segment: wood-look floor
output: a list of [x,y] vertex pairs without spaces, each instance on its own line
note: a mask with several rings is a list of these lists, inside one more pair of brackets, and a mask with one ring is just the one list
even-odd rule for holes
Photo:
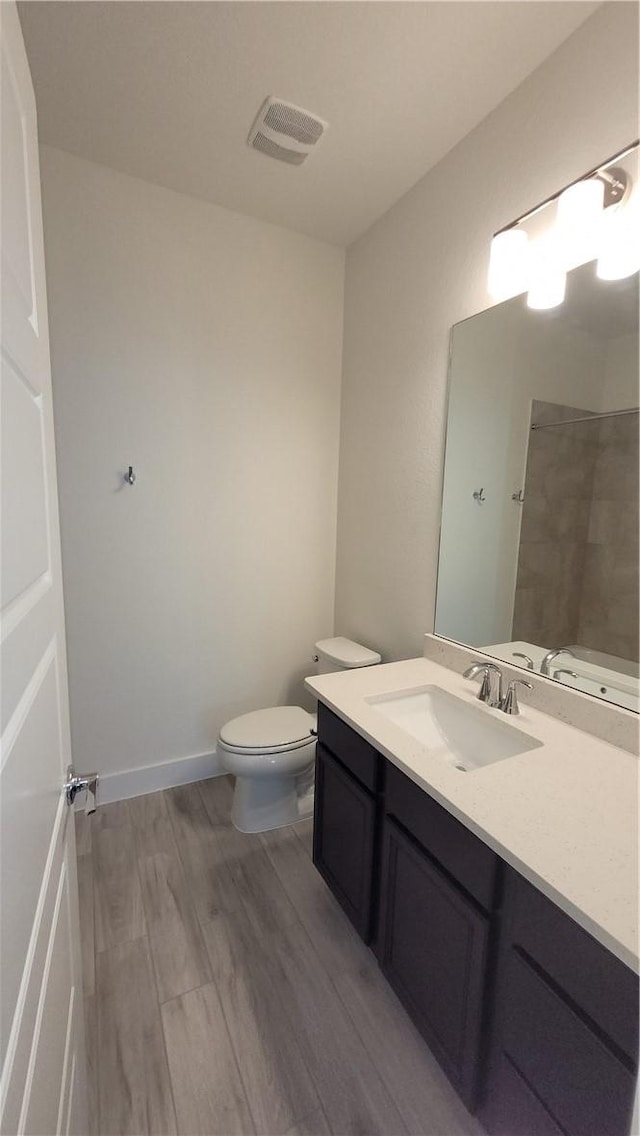
[[92,818],[77,817],[80,900],[88,1055],[93,1132],[105,1136],[113,1133],[144,1134],[302,1136],[391,1136],[409,1133],[424,1136],[481,1136],[480,1126],[468,1115],[355,932],[311,863],[311,821],[263,835],[240,835],[230,823],[231,781],[218,778],[99,808]]

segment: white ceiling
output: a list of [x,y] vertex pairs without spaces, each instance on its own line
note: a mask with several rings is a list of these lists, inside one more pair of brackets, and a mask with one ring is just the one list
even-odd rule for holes
[[[357,238],[554,50],[599,5],[578,0],[437,2],[268,2],[187,2],[26,0],[19,9],[36,91],[41,141],[148,180],[343,246]],[[245,139],[259,106],[270,93],[308,109],[328,121],[331,127],[303,167],[291,167],[250,150]]]

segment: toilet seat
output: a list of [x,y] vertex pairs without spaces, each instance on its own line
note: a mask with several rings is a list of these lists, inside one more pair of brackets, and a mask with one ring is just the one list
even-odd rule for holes
[[316,719],[313,715],[297,706],[286,706],[264,709],[248,713],[231,720],[222,727],[219,738],[222,748],[228,752],[251,755],[283,753],[304,747],[314,740]]

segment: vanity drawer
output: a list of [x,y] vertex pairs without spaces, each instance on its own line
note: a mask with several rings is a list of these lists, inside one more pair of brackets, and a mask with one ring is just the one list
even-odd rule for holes
[[634,1063],[638,1061],[638,1011],[639,981],[637,976],[548,899],[514,872],[508,871],[508,884],[511,913],[510,940],[525,951],[562,990]]
[[489,848],[396,767],[387,761],[386,776],[386,812],[397,820],[456,881],[488,911],[495,907],[500,860]]
[[379,789],[383,759],[377,751],[353,729],[324,705],[320,703],[318,707],[318,737],[323,746],[328,750],[366,787],[375,793]]
[[[506,1056],[562,1131],[571,1136],[622,1136],[629,1130],[635,1085],[635,1077],[597,1033],[593,1032],[573,1006],[562,997],[518,950],[512,948],[506,960],[501,1039],[502,1057]],[[489,1122],[490,1130],[500,1131]],[[537,1135],[540,1130],[537,1126],[532,1131]]]

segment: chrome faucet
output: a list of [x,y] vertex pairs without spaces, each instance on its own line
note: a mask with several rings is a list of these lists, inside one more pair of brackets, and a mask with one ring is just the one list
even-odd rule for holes
[[524,659],[526,663],[527,669],[534,670],[535,668],[533,660],[531,657],[521,652],[513,652],[513,657],[516,657]]
[[517,686],[521,685],[530,690],[534,688],[531,683],[522,679],[516,679],[509,682],[507,692],[503,695],[502,672],[498,666],[489,662],[484,663],[478,661],[471,664],[463,673],[463,678],[473,678],[482,673],[483,678],[477,698],[491,707],[499,709],[508,715],[516,715],[520,713],[517,697]]
[[540,674],[550,677],[550,664],[559,654],[568,654],[572,659],[576,657],[573,651],[568,648],[557,648],[549,651],[542,660],[540,666]]
[[463,674],[463,678],[473,678],[480,674],[484,675],[477,698],[491,707],[500,708],[503,701],[502,680],[502,674],[498,666],[489,662],[473,662]]

